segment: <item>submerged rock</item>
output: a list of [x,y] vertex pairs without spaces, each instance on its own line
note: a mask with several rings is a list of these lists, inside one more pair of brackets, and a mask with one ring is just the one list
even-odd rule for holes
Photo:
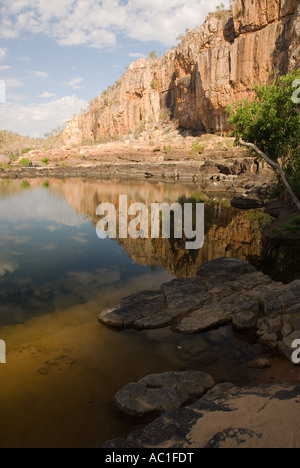
[[114,404],[120,412],[127,416],[137,418],[143,418],[149,416],[164,414],[163,413],[186,405],[198,399],[202,396],[215,385],[213,378],[208,375],[201,372],[193,371],[185,372],[171,372],[148,376],[142,379],[137,383],[131,383],[122,388],[117,394],[114,399]]
[[265,385],[255,388],[240,388],[230,384],[222,384],[215,387],[193,405],[166,413],[145,428],[130,434],[127,439],[117,439],[103,444],[101,448],[186,448],[190,449],[199,448],[296,448],[300,446],[300,432],[299,409],[300,385]]

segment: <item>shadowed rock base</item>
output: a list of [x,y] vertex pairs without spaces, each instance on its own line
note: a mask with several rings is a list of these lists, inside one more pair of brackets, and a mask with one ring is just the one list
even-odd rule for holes
[[196,403],[188,407],[175,410],[165,414],[144,429],[130,434],[127,440],[123,439],[117,439],[106,443],[100,448],[243,448],[296,448],[300,446],[300,429],[299,410],[300,386],[270,385],[261,386],[257,388],[239,388],[230,384],[222,384],[215,387]]

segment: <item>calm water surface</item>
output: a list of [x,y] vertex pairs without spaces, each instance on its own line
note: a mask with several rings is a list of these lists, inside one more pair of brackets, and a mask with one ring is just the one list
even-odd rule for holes
[[171,202],[190,199],[199,200],[203,194],[193,186],[74,180],[1,181],[0,188],[0,336],[7,343],[7,365],[0,365],[0,446],[4,448],[13,447],[94,447],[108,439],[125,435],[138,427],[115,414],[110,402],[118,389],[129,382],[137,380],[150,373],[174,370],[198,369],[211,373],[217,381],[229,381],[250,385],[272,381],[295,381],[299,378],[294,368],[280,358],[274,358],[272,369],[258,372],[247,368],[247,361],[265,353],[251,336],[235,335],[230,326],[197,336],[188,337],[172,333],[169,329],[144,332],[111,330],[97,323],[97,316],[104,308],[116,305],[122,297],[140,290],[156,288],[175,277],[194,277],[199,266],[205,261],[224,256],[262,260],[264,247],[256,222],[251,223],[245,213],[235,210],[222,203],[208,203],[206,207],[205,245],[201,251],[186,252],[182,242],[169,240],[99,240],[96,235],[96,208],[100,202],[116,203],[120,194],[127,194],[130,202]]

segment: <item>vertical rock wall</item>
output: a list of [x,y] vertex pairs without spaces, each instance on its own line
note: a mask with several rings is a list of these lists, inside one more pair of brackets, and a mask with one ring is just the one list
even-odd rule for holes
[[249,95],[254,85],[268,82],[270,72],[278,68],[282,74],[300,66],[300,4],[298,0],[233,0],[233,11],[210,14],[199,30],[191,30],[176,49],[169,50],[164,57],[155,59],[142,59],[131,64],[126,72],[116,85],[92,101],[87,113],[74,117],[67,126],[64,133],[64,139],[66,144],[78,144],[85,140],[98,140],[105,136],[109,137],[126,135],[131,132],[149,131],[169,114],[185,128],[214,132],[226,130],[227,126],[226,106]]

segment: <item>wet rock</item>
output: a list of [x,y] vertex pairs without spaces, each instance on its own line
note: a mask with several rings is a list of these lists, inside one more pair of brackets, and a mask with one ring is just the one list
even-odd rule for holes
[[245,302],[243,306],[243,310],[237,313],[233,318],[233,326],[236,328],[241,330],[255,328],[256,326],[260,308],[259,302],[255,299],[252,299]]
[[232,309],[230,306],[226,306],[223,301],[218,305],[208,306],[197,309],[186,317],[182,319],[176,327],[176,331],[183,333],[189,334],[198,333],[206,330],[213,327],[227,324],[232,318]]
[[244,312],[240,312],[233,317],[233,326],[238,329],[241,330],[255,328],[257,320],[258,315],[259,314],[251,311],[242,311]]
[[119,307],[112,309],[107,309],[102,312],[99,318],[101,322],[116,328],[129,328],[133,326],[135,322],[150,315],[150,316],[161,310],[164,305],[164,297],[162,291],[155,292],[151,291],[144,291],[144,292],[136,294],[122,300]]
[[278,349],[283,338],[288,337],[292,331],[300,329],[300,280],[285,284],[275,282],[261,272],[257,271],[249,262],[228,258],[221,258],[202,265],[197,274],[197,278],[189,279],[177,279],[163,285],[159,291],[145,291],[123,299],[120,305],[113,309],[103,311],[98,318],[100,322],[119,329],[134,328],[138,330],[153,329],[171,326],[175,331],[187,334],[196,334],[210,329],[232,324],[236,329],[255,329],[260,342],[272,350]]
[[253,360],[248,363],[248,367],[254,369],[263,369],[270,368],[271,366],[271,362],[267,359],[262,358],[258,358],[254,360]]
[[276,349],[278,347],[277,336],[275,333],[266,333],[260,338],[260,342],[268,347],[272,349]]
[[137,383],[131,383],[122,388],[117,394],[114,399],[114,404],[120,412],[129,417],[140,418],[156,415],[184,406],[199,398],[215,385],[213,378],[208,375],[201,372],[191,371],[185,372],[171,372],[148,376],[142,379]]
[[300,330],[300,317],[296,318],[294,318],[290,320],[290,324],[291,324],[293,330],[291,331],[295,331]]
[[117,439],[103,444],[101,448],[166,448],[170,449],[179,447],[183,449],[212,448],[292,448],[300,446],[299,400],[300,396],[300,385],[265,385],[255,388],[242,388],[227,384],[222,384],[216,386],[194,404],[168,412],[143,429],[130,434],[127,439]]
[[297,280],[282,288],[282,293],[279,298],[277,298],[267,304],[265,310],[267,315],[270,319],[276,317],[290,314],[295,316],[300,315],[299,307],[300,299],[300,280]]
[[[281,330],[281,333],[283,337],[287,337],[288,336],[293,332],[293,328],[289,321],[285,321]],[[300,328],[300,319],[299,321],[299,330]]]
[[[120,306],[113,309],[103,311],[99,317],[99,322],[119,328],[127,328],[146,329],[159,328],[171,324],[175,324],[176,329],[184,333],[197,333],[215,326],[219,326],[230,322],[236,311],[234,303],[235,297],[233,290],[236,282],[242,274],[247,283],[247,273],[256,276],[251,278],[254,284],[260,284],[262,280],[260,275],[249,262],[226,258],[216,260],[202,265],[198,272],[197,279],[175,280],[162,286],[161,291],[146,291],[130,297],[123,300]],[[237,287],[241,286],[238,281]]]

